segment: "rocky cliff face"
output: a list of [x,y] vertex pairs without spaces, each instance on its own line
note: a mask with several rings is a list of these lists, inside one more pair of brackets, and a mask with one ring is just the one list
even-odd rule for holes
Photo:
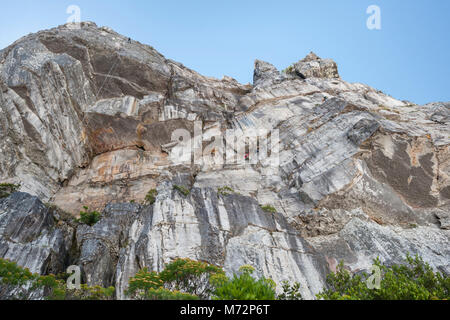
[[[205,77],[176,62],[166,59],[154,49],[91,23],[83,23],[80,31],[64,26],[24,37],[0,52],[0,182],[20,183],[22,192],[0,200],[0,255],[40,273],[61,272],[70,264],[82,265],[84,279],[90,284],[115,285],[121,299],[129,277],[145,266],[157,271],[174,258],[186,257],[223,266],[227,272],[235,272],[243,263],[255,266],[258,273],[272,278],[278,283],[283,280],[300,281],[304,297],[311,298],[324,286],[325,277],[341,259],[354,272],[370,267],[373,257],[398,263],[407,253],[418,253],[435,268],[450,274],[449,223],[450,201],[450,103],[434,103],[423,106],[397,100],[363,84],[346,82],[339,77],[336,63],[311,54],[282,72],[267,62],[256,60],[253,85],[243,85],[228,76],[221,80]],[[184,143],[171,139],[176,129],[194,135],[199,122],[203,136],[203,156],[215,158],[216,150],[208,145],[229,130],[243,133],[259,130],[278,134],[279,138],[275,165],[252,159],[223,164],[178,160]],[[74,224],[64,218],[63,211],[76,215],[84,205],[103,211],[103,219],[92,227]],[[154,205],[142,205],[147,192],[154,187],[158,191]],[[252,148],[250,142],[246,150],[227,148],[239,159]],[[189,193],[180,192],[175,186],[183,186]],[[263,210],[260,206],[271,206],[274,210]],[[224,186],[234,191],[220,192]]]

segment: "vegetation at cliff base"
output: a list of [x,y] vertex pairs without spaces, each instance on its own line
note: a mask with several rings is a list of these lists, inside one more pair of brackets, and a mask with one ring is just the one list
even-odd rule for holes
[[213,297],[214,300],[276,300],[275,284],[271,279],[263,278],[257,279],[252,276],[255,270],[252,266],[243,266],[239,270],[240,274],[234,274],[231,280],[225,277],[219,278],[213,278],[216,288]]
[[[150,271],[145,267],[129,280],[129,286],[125,293],[128,299],[139,300],[302,300],[299,283],[281,282],[281,290],[277,292],[275,283],[271,279],[254,276],[255,269],[248,265],[242,266],[237,273],[228,278],[222,268],[203,262],[186,259],[177,259],[170,263],[160,272]],[[450,298],[450,278],[434,270],[418,256],[414,258],[407,256],[405,264],[387,266],[381,263],[379,259],[374,260],[374,264],[381,272],[379,286],[370,288],[367,282],[371,275],[364,273],[353,275],[340,263],[335,273],[328,274],[327,286],[316,298],[326,300],[446,300]],[[115,287],[104,288],[97,286],[91,287],[83,283],[79,289],[68,290],[66,283],[67,275],[49,275],[43,276],[35,274],[11,261],[0,259],[0,292],[14,292],[12,299],[29,299],[35,293],[43,292],[46,300],[111,300],[115,298]]]
[[40,295],[39,291],[43,291],[44,298],[47,300],[114,300],[115,287],[103,288],[99,286],[92,287],[82,284],[79,289],[68,290],[64,275],[60,275],[56,276],[51,274],[46,276],[31,273],[29,269],[18,266],[17,263],[4,259],[0,259],[0,291],[7,289],[15,289],[15,296],[9,298],[14,299],[26,299],[33,298],[33,293]]
[[239,271],[239,274],[235,274],[230,278],[228,278],[222,268],[203,262],[194,261],[189,259],[176,259],[171,263],[166,265],[164,270],[159,273],[145,269],[138,272],[135,277],[130,279],[127,295],[132,299],[159,300],[203,300],[207,299],[222,300],[273,300],[278,299],[287,300],[302,299],[299,291],[300,285],[297,283],[291,286],[286,282],[283,287],[283,293],[277,297],[276,289],[276,285],[271,279],[263,278],[258,279],[253,276],[254,268],[250,266],[242,266]]
[[138,299],[161,300],[178,300],[182,299],[184,300],[207,299],[212,293],[214,288],[210,280],[212,276],[224,274],[223,269],[204,262],[195,261],[190,259],[177,259],[165,266],[164,270],[159,273],[153,272],[149,272],[147,268],[138,272],[135,277],[131,278],[129,282],[129,288],[127,294],[131,298]]
[[424,262],[422,258],[418,256],[413,258],[407,254],[406,263],[398,265],[387,266],[381,263],[379,259],[374,259],[374,266],[379,268],[381,273],[379,289],[375,288],[370,289],[367,283],[370,275],[363,273],[360,275],[352,275],[349,271],[345,269],[342,262],[338,265],[336,273],[331,273],[327,278],[327,289],[317,295],[317,299],[332,300],[441,300],[450,298],[450,277],[446,276],[439,272],[434,272],[430,265]]
[[278,294],[278,300],[303,300],[303,298],[300,292],[300,283],[296,282],[292,284],[291,285],[288,281],[284,281],[281,283],[283,291],[279,296]]

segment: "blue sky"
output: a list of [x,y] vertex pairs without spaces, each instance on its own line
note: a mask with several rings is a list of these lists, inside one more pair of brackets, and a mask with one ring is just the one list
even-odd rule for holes
[[[322,57],[333,58],[338,64],[341,76],[345,81],[366,83],[395,97],[421,104],[436,101],[450,101],[450,0],[444,0],[313,0],[285,0],[269,1],[259,0],[221,1],[209,0],[173,1],[131,0],[127,1],[111,0],[32,0],[10,1],[2,0],[0,24],[0,47],[4,48],[22,36],[30,33],[64,24],[69,16],[66,12],[68,5],[78,5],[81,10],[81,20],[94,21],[100,26],[109,26],[118,32],[141,42],[151,45],[167,57],[178,61],[202,74],[219,78],[226,74],[243,83],[252,82],[254,59],[265,60],[282,69],[313,51]],[[369,15],[365,12],[369,5],[378,5],[381,10],[381,30],[370,30],[365,26]]]

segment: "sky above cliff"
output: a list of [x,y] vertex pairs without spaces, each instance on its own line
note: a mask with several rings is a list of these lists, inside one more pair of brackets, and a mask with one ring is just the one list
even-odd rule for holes
[[[341,76],[345,81],[365,83],[397,98],[421,104],[436,101],[450,101],[450,0],[369,0],[317,0],[313,1],[291,0],[266,1],[246,0],[214,1],[210,0],[172,1],[132,0],[128,1],[110,0],[73,0],[67,1],[41,0],[3,1],[0,23],[0,48],[4,48],[26,34],[64,24],[76,11],[67,12],[68,6],[75,5],[79,7],[82,21],[94,21],[99,26],[108,26],[122,34],[154,47],[168,58],[178,61],[202,74],[219,78],[226,74],[243,83],[252,82],[254,59],[269,61],[281,70],[313,51],[321,57],[334,59],[338,64]],[[380,12],[366,9],[375,4]]]

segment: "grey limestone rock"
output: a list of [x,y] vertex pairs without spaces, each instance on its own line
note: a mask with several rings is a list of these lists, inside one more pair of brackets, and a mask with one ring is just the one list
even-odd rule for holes
[[[354,273],[366,269],[377,255],[387,262],[398,262],[408,253],[419,254],[436,269],[448,273],[450,264],[448,217],[450,201],[450,127],[448,123],[448,103],[433,103],[423,106],[398,100],[364,84],[347,82],[340,78],[336,63],[312,53],[281,73],[270,63],[256,60],[253,85],[244,85],[229,77],[218,79],[203,76],[177,62],[164,57],[153,48],[91,23],[82,23],[80,30],[73,30],[66,25],[29,35],[0,51],[0,183],[21,184],[21,192],[0,200],[0,257],[13,260],[35,272],[43,274],[62,272],[70,263],[82,266],[84,281],[92,285],[116,286],[117,298],[124,299],[129,278],[143,267],[158,271],[175,258],[186,257],[220,265],[230,274],[244,264],[252,264],[258,273],[279,283],[284,280],[300,281],[303,296],[311,300],[323,287],[327,275],[341,259]],[[217,153],[208,146],[227,130],[243,133],[253,130],[277,131],[280,141],[276,166],[265,160],[218,164],[179,162],[182,143],[171,139],[175,130],[182,129],[194,136],[199,121],[203,137],[204,155]],[[74,224],[61,218],[63,209],[76,217],[84,206],[103,212],[102,219],[92,227]],[[144,205],[145,197],[152,188],[157,190],[155,204]],[[272,206],[277,213],[265,212],[260,206]],[[234,190],[226,194],[217,191],[224,186]]]

